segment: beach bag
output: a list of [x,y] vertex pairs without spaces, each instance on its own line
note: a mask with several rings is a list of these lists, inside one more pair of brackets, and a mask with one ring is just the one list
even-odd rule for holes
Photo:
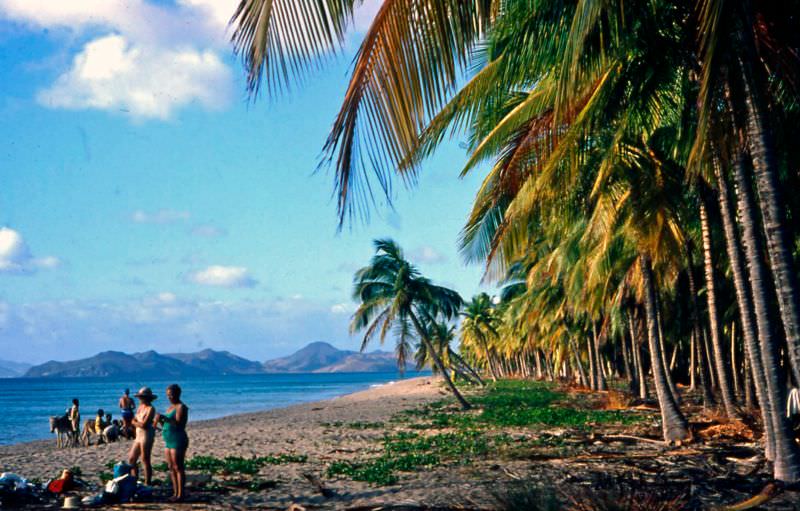
[[131,500],[136,491],[137,486],[136,479],[128,473],[122,476],[112,479],[107,482],[104,490],[106,494],[114,495],[114,501],[123,503],[128,502]]
[[114,465],[113,470],[113,475],[114,479],[120,478],[125,475],[129,475],[133,467],[133,466],[125,462],[121,461]]

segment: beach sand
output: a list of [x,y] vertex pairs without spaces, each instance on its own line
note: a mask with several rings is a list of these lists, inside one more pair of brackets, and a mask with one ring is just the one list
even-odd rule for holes
[[[448,475],[445,481],[433,474],[408,475],[396,486],[380,487],[344,479],[330,480],[324,477],[325,467],[334,460],[352,460],[379,450],[384,431],[337,427],[335,423],[371,423],[387,421],[399,412],[441,399],[448,395],[435,377],[421,377],[387,384],[337,398],[265,411],[190,423],[187,429],[190,437],[189,457],[203,455],[221,458],[228,456],[252,457],[285,454],[306,455],[308,462],[264,466],[257,477],[275,482],[277,486],[264,492],[232,491],[201,505],[205,509],[225,509],[234,506],[286,509],[293,503],[315,508],[337,509],[385,503],[448,501],[457,494],[460,501],[467,501],[475,486],[460,488],[456,479]],[[130,442],[126,441],[96,446],[56,449],[54,440],[0,446],[0,472],[10,471],[27,478],[50,479],[65,468],[79,466],[84,480],[99,484],[99,473],[110,471],[105,466],[109,461],[125,459]],[[305,473],[314,474],[337,495],[332,498],[324,498],[305,477]],[[153,453],[153,464],[164,462],[163,442],[158,436]],[[199,504],[164,505],[164,509],[197,508]],[[153,477],[166,478],[166,473],[155,472]]]

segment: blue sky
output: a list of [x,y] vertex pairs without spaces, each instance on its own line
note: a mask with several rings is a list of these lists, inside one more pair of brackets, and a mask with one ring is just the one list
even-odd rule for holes
[[373,237],[394,237],[427,275],[469,297],[478,290],[481,268],[464,266],[457,255],[456,238],[482,176],[479,172],[463,180],[456,178],[466,155],[453,141],[425,164],[418,188],[398,191],[393,211],[384,205],[374,211],[369,224],[354,224],[337,235],[331,176],[313,173],[324,139],[344,92],[351,55],[376,6],[369,2],[359,11],[344,55],[286,96],[248,101],[241,67],[226,41],[225,22],[237,0],[69,0],[0,0],[0,275],[0,359],[34,362],[78,358],[105,349],[187,351],[205,348],[224,349],[259,360],[286,354],[309,342],[322,340],[353,349],[359,342],[347,333],[352,273],[370,258]]

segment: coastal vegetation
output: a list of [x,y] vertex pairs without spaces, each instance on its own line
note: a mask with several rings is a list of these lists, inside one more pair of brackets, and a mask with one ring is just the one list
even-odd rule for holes
[[[323,165],[333,169],[340,224],[367,216],[378,192],[391,202],[393,178],[412,185],[430,155],[449,137],[463,139],[469,155],[459,174],[483,172],[485,176],[458,240],[465,261],[485,266],[485,282],[499,285],[498,300],[479,295],[464,309],[460,297],[422,277],[391,240],[378,240],[372,264],[356,274],[355,296],[361,305],[352,328],[367,331],[363,341],[396,333],[399,358],[405,359],[414,341],[422,347],[464,410],[476,405],[463,397],[452,381],[511,377],[568,382],[604,392],[621,380],[629,395],[658,404],[662,442],[681,445],[694,439],[687,411],[697,402],[735,424],[754,412],[763,431],[763,451],[775,480],[784,485],[800,484],[800,447],[787,393],[800,384],[800,310],[797,267],[800,243],[796,226],[800,205],[797,193],[799,157],[793,129],[797,125],[800,49],[797,1],[776,3],[697,1],[600,2],[545,0],[384,0],[356,55],[348,89],[323,150]],[[244,62],[253,92],[264,84],[272,93],[306,77],[342,40],[357,2],[349,0],[295,3],[243,0],[234,17],[234,42]],[[435,342],[460,312],[460,349],[450,354],[449,341]],[[303,36],[285,39],[298,26]]]

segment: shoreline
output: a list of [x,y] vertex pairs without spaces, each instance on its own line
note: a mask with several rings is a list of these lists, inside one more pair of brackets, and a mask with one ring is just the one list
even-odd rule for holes
[[[310,473],[324,479],[325,468],[331,463],[374,452],[376,440],[382,438],[383,432],[349,427],[354,424],[388,423],[398,413],[444,398],[447,394],[435,376],[423,376],[387,383],[332,398],[301,403],[283,407],[190,422],[187,428],[190,444],[187,459],[197,456],[212,456],[216,458],[235,456],[246,458],[287,455],[307,457],[307,462],[270,465],[262,468],[257,477],[274,483],[275,488],[263,494],[243,492],[223,495],[224,509],[235,503],[253,506],[264,504],[286,506],[295,501],[309,502],[321,497],[304,475]],[[81,496],[98,493],[100,485],[100,475],[108,472],[107,463],[124,459],[132,443],[123,441],[97,446],[57,449],[54,438],[0,446],[0,472],[13,472],[27,479],[44,481],[57,476],[64,468],[81,467],[81,479],[93,484]],[[367,483],[336,480],[337,493],[348,496],[347,501],[359,501],[359,494],[370,499],[376,489]],[[163,442],[158,434],[152,460],[154,466],[164,462]],[[163,479],[166,474],[155,471],[153,477]]]
[[[430,373],[425,375],[388,381],[384,383],[375,383],[369,384],[366,388],[322,399],[316,399],[312,401],[300,401],[296,403],[251,411],[232,413],[210,418],[206,418],[190,421],[191,427],[196,427],[208,422],[219,421],[226,419],[240,417],[265,414],[271,412],[281,410],[289,410],[295,407],[327,402],[372,391],[374,389],[397,383],[434,378]],[[39,447],[51,444],[55,445],[55,435],[51,433],[48,438],[21,441],[5,444],[0,442],[0,456],[4,455],[4,449],[12,449],[26,446],[33,447]],[[2,473],[2,464],[0,464],[0,473]]]

